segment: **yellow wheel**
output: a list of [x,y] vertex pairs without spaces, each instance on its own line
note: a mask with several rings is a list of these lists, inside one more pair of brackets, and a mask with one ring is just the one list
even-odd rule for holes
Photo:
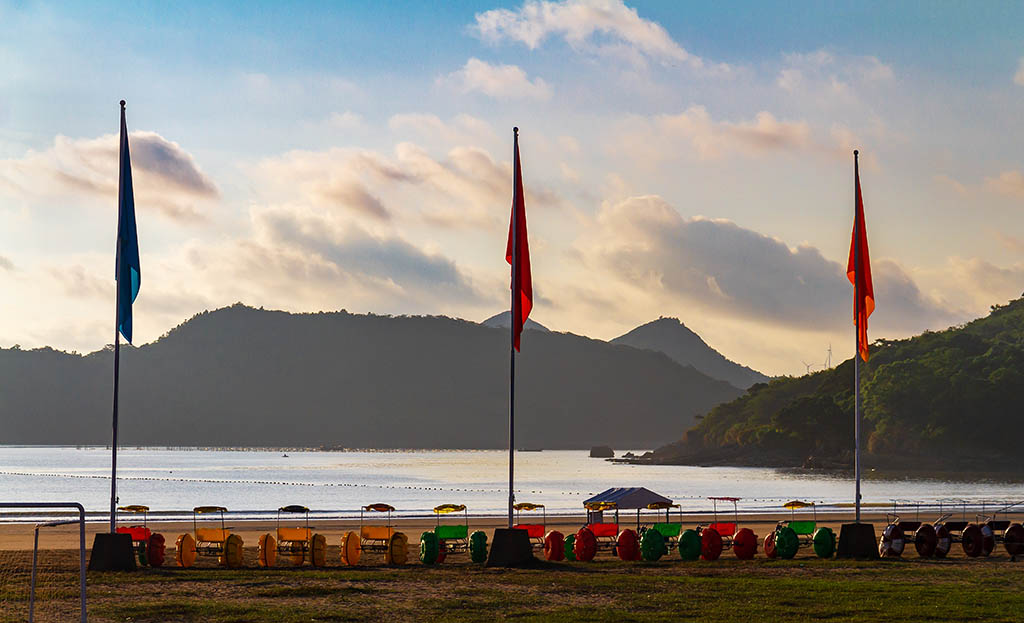
[[257,562],[260,567],[272,567],[275,565],[277,556],[277,548],[276,541],[273,535],[266,533],[259,537],[258,546],[258,558]]
[[385,557],[385,564],[402,565],[407,561],[408,555],[408,537],[403,533],[399,532],[395,532],[391,538],[388,550]]
[[326,538],[320,534],[313,534],[310,544],[310,552],[311,564],[315,567],[323,567],[326,563]]
[[192,566],[195,562],[197,554],[196,549],[196,542],[191,534],[187,533],[181,535],[176,539],[175,546],[176,550],[175,555],[177,563],[180,567],[187,568]]
[[342,564],[348,566],[354,566],[358,564],[361,556],[360,537],[358,533],[350,531],[342,536],[341,540],[340,555]]
[[223,545],[222,552],[217,561],[223,566],[231,568],[237,568],[242,566],[244,554],[243,541],[239,535],[235,534],[229,534]]

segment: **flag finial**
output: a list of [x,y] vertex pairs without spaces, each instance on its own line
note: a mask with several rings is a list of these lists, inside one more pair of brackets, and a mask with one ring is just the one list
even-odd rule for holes
[[857,156],[859,155],[859,150],[854,149],[856,150],[854,150],[854,155]]
[[519,129],[518,127],[514,127],[513,129],[515,134],[517,135],[519,131]]
[[123,100],[120,100],[120,105],[122,109],[125,108],[126,104],[125,100],[121,99]]

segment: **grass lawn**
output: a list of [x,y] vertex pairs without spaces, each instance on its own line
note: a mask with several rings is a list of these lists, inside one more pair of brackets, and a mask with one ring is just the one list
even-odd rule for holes
[[699,562],[686,563],[673,559],[651,564],[601,560],[591,563],[542,563],[535,568],[520,570],[488,569],[463,562],[428,568],[415,563],[397,567],[241,569],[197,568],[149,569],[130,574],[94,573],[88,574],[89,620],[97,622],[147,622],[200,621],[214,623],[328,621],[473,621],[510,619],[520,621],[733,621],[745,623],[776,621],[1019,621],[1024,619],[1024,567],[1003,557],[990,559],[916,560],[862,562],[808,559]]

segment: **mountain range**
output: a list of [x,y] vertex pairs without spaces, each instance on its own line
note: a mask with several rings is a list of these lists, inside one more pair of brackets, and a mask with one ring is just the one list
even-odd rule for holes
[[[396,448],[499,448],[507,446],[508,377],[509,351],[507,330],[445,317],[397,317],[340,312],[301,314],[262,310],[238,305],[196,315],[151,344],[121,348],[120,440],[127,445],[324,446]],[[604,443],[622,449],[654,447],[678,435],[717,404],[737,398],[742,390],[657,352],[565,333],[537,330],[524,335],[522,353],[517,356],[517,447],[584,448]],[[109,443],[112,353],[110,347],[84,356],[48,349],[0,349],[0,444],[102,444]]]

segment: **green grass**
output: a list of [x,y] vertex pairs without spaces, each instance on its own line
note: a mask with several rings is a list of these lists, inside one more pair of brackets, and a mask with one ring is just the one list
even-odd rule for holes
[[733,560],[685,563],[672,558],[659,563],[625,563],[609,560],[592,563],[544,563],[537,568],[517,570],[489,569],[464,563],[427,567],[420,566],[310,569],[225,569],[209,568],[145,570],[130,574],[98,573],[89,575],[90,622],[202,622],[415,621],[715,621],[754,623],[784,620],[813,622],[850,621],[983,621],[987,623],[1019,621],[1024,610],[1024,564],[1011,563],[1004,557],[985,560],[826,561],[809,558],[791,561]]

